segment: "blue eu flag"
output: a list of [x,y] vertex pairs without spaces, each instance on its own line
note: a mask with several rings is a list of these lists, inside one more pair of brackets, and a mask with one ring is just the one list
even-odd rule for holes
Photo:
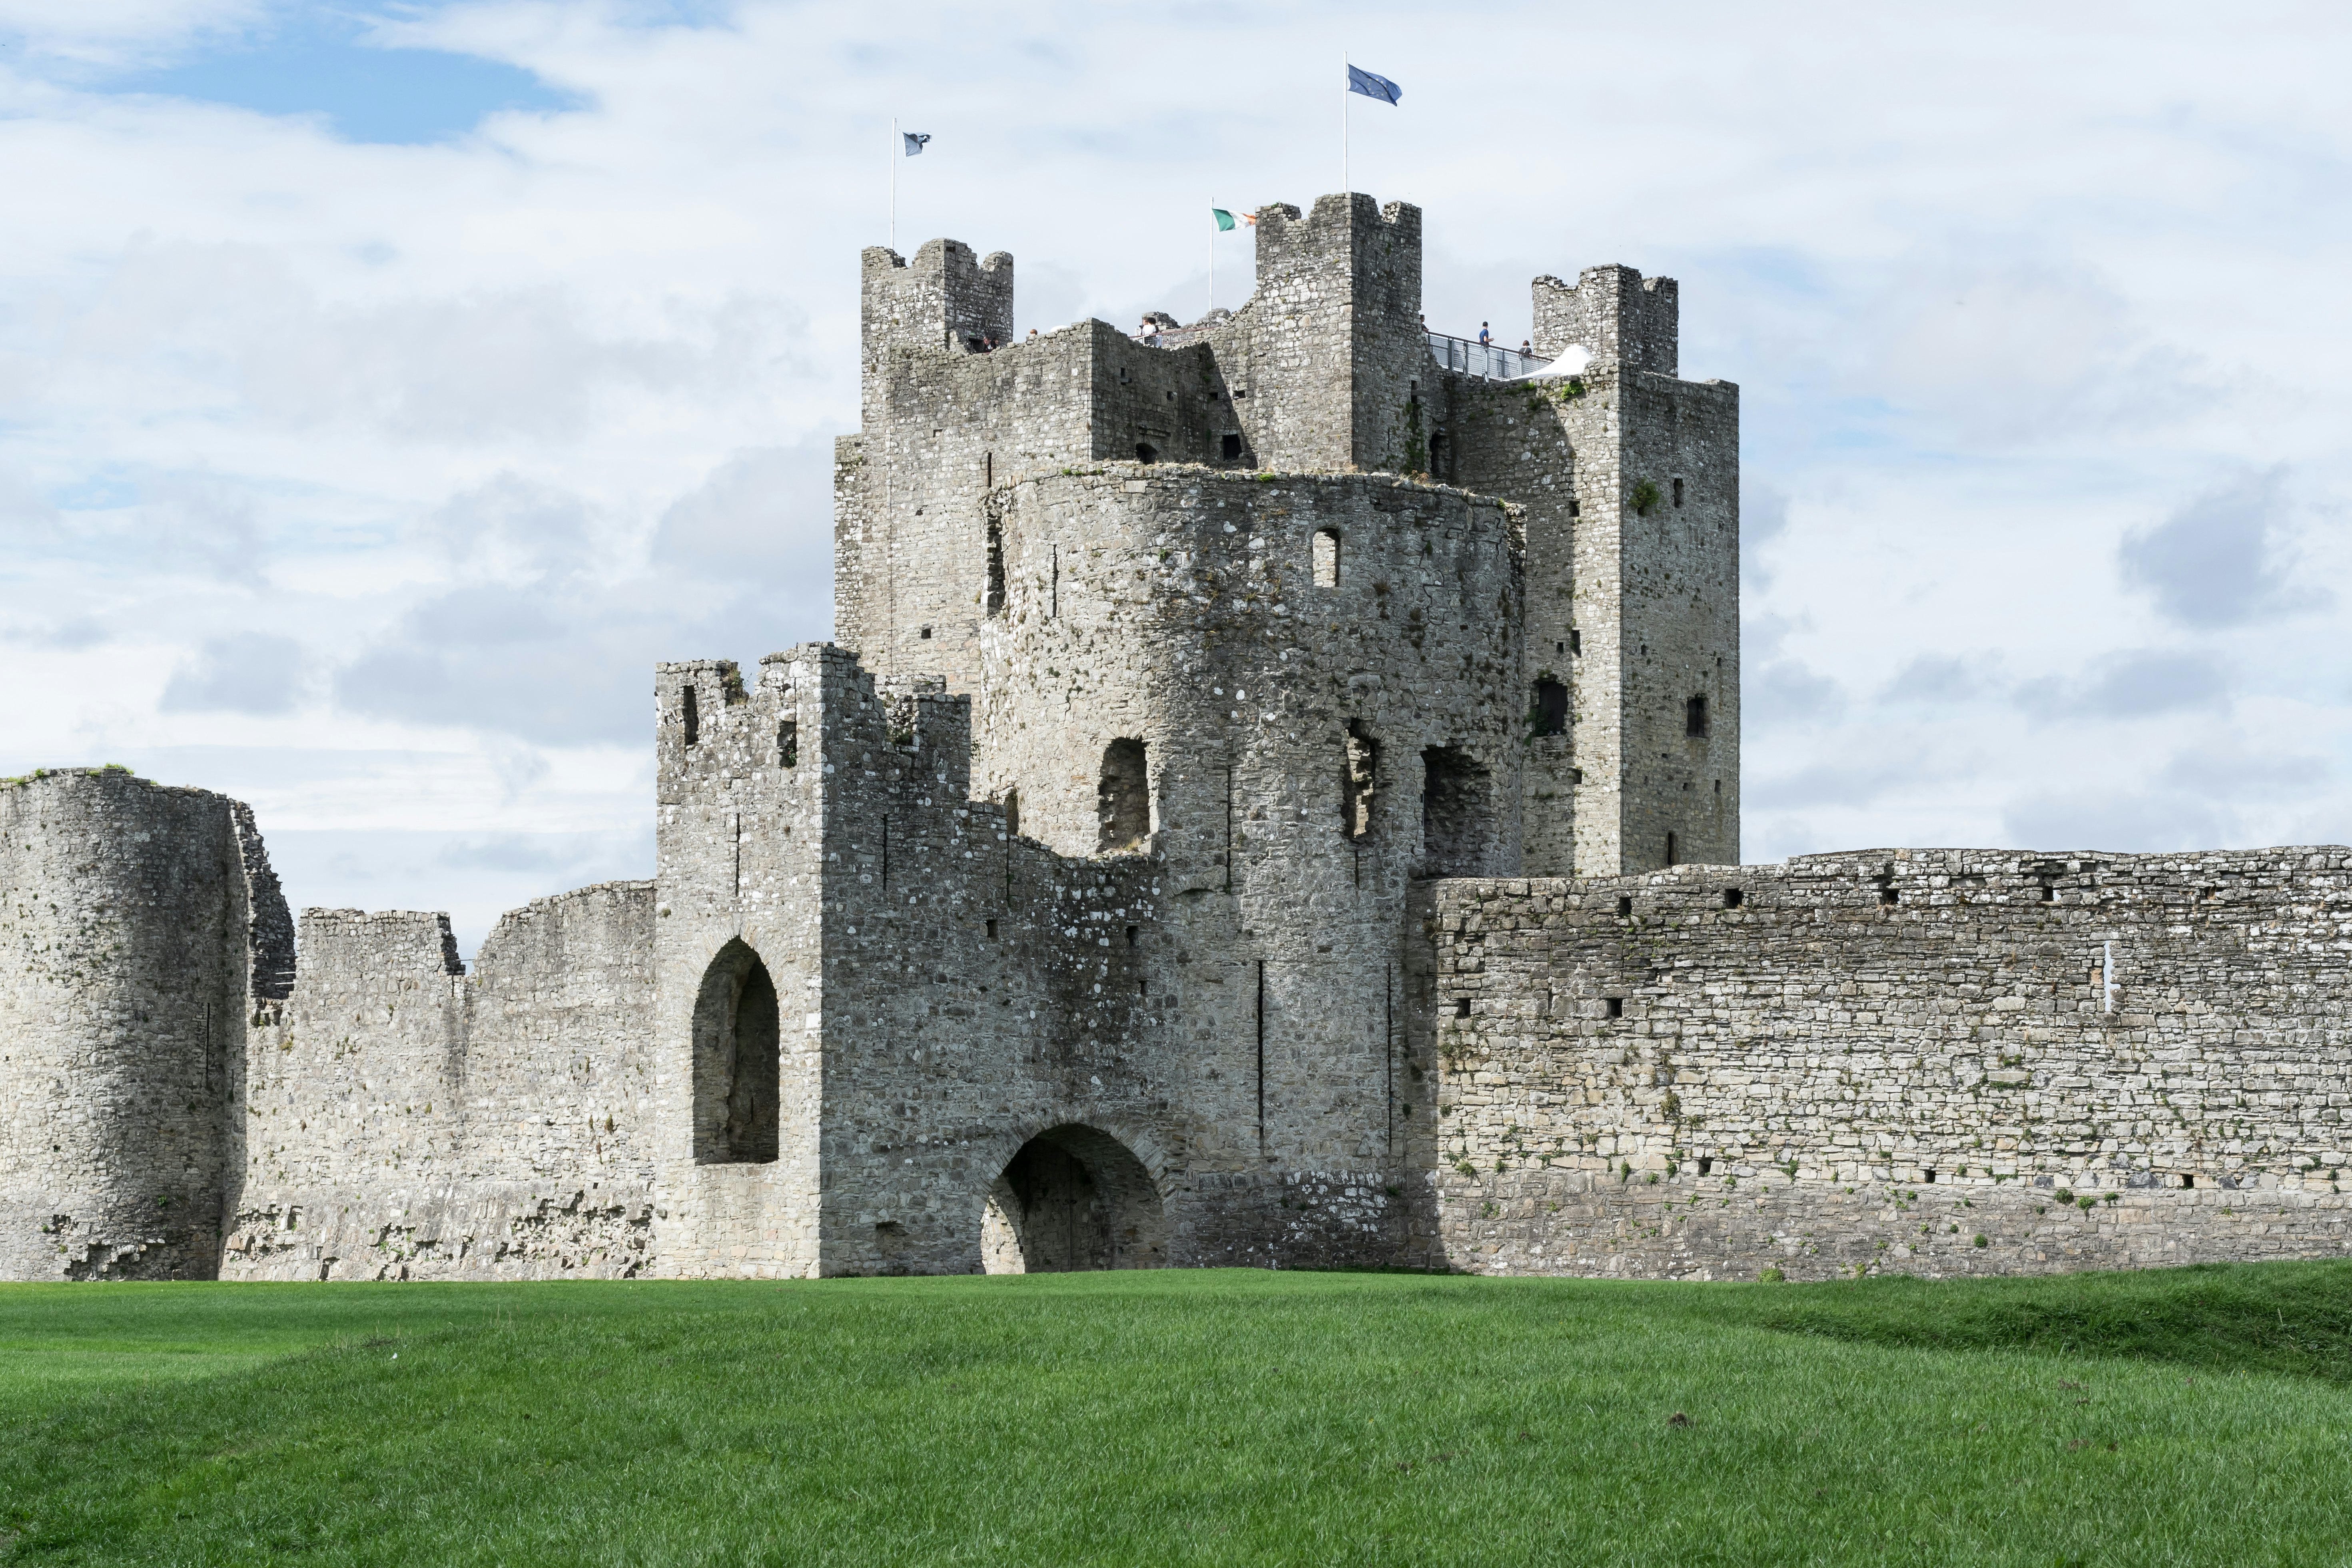
[[1398,84],[1379,75],[1364,70],[1350,64],[1347,67],[1349,78],[1349,90],[1393,104],[1400,103],[1402,90]]

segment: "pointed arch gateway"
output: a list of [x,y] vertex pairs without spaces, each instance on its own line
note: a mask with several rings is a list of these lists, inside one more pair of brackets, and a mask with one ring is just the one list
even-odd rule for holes
[[772,1163],[780,1156],[780,1006],[772,976],[755,952],[739,938],[731,940],[714,957],[699,987],[693,1020],[693,1156],[701,1164]]
[[982,1269],[990,1274],[1158,1268],[1166,1265],[1165,1215],[1158,1187],[1141,1161],[1118,1139],[1096,1128],[1072,1122],[1050,1129],[1029,1140],[1016,1152],[988,1194],[982,1225]]

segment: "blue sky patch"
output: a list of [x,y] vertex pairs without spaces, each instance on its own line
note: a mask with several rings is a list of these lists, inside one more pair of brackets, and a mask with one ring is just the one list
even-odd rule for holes
[[105,91],[166,96],[228,105],[273,115],[325,117],[340,138],[357,143],[427,144],[463,135],[493,112],[513,110],[556,111],[581,107],[579,97],[551,87],[530,71],[505,63],[439,50],[380,47],[364,42],[364,20],[308,12],[292,15],[266,32],[215,45],[176,65],[122,77],[106,84]]

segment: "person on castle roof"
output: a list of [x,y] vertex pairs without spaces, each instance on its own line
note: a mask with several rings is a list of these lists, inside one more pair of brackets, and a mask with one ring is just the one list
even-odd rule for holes
[[1491,346],[1491,339],[1488,322],[1482,321],[1481,330],[1478,335],[1478,342],[1481,346]]

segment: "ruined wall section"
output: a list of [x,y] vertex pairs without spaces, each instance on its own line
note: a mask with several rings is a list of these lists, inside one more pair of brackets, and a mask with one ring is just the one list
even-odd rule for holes
[[435,1180],[460,1173],[466,1022],[463,970],[445,913],[310,909],[301,913],[299,975],[286,1006],[260,1016],[246,1051],[246,1184],[253,1187],[310,1189]]
[[1478,1271],[1751,1278],[1767,1267],[1808,1279],[1841,1272],[2009,1273],[2342,1254],[2352,1213],[2342,1188],[2352,1146],[2339,1089],[2352,1065],[2344,1004],[2352,963],[2352,851],[2333,847],[2168,856],[1903,850],[1796,858],[1784,867],[1692,867],[1635,879],[1443,883],[1432,889],[1415,962],[1415,1129],[1432,1181],[1423,1256]]
[[231,1195],[223,1276],[248,1279],[520,1279],[626,1276],[644,1268],[651,1240],[650,1158],[645,1153],[653,920],[650,883],[593,886],[509,912],[485,942],[471,976],[459,963],[445,914],[307,910],[301,925],[302,971],[288,1003],[258,1012],[245,1061],[246,1172]]
[[614,1188],[642,1200],[653,1176],[651,1040],[654,1014],[656,890],[650,880],[600,884],[533,902],[504,915],[479,948],[467,991],[467,1035],[464,1063],[464,1171],[471,1179]]
[[36,775],[0,786],[0,1279],[211,1278],[217,1265],[235,1047],[244,1032],[253,975],[275,978],[280,962],[268,939],[284,912],[258,841],[241,835],[237,804],[208,792],[159,785],[116,769],[75,769]]

